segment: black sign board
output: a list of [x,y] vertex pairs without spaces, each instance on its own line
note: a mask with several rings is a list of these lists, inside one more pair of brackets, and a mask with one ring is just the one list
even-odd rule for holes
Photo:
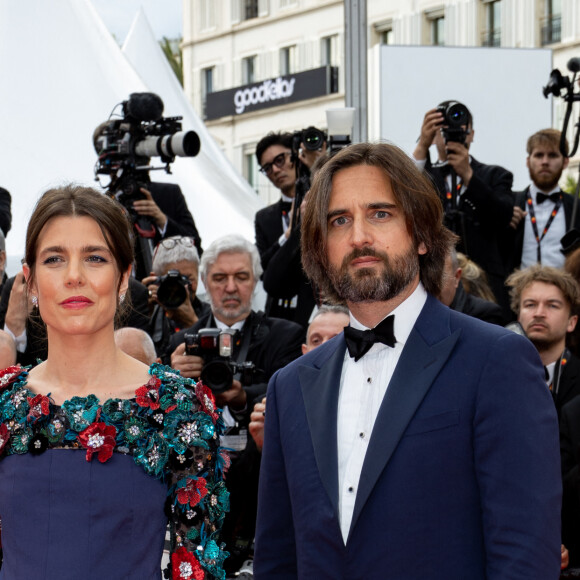
[[248,112],[282,105],[337,92],[338,88],[338,67],[327,66],[306,71],[235,88],[208,94],[206,99],[205,116],[207,120],[233,115],[241,115]]

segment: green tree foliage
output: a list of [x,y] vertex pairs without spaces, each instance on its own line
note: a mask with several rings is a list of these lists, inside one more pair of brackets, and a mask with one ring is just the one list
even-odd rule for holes
[[181,47],[181,38],[175,40],[171,40],[163,36],[163,39],[160,43],[162,49],[170,65],[181,85],[183,86],[182,52]]

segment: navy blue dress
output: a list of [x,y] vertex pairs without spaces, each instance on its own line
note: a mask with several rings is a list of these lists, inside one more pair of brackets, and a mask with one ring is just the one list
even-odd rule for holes
[[0,372],[0,511],[4,560],[0,574],[0,580],[40,579],[57,580],[100,579],[160,580],[162,574],[160,565],[168,519],[171,533],[171,560],[165,577],[182,580],[225,579],[222,564],[227,554],[220,547],[218,535],[228,504],[228,495],[221,475],[229,460],[218,444],[223,424],[210,391],[203,385],[181,377],[168,367],[153,365],[150,370],[151,380],[137,391],[134,400],[112,399],[101,405],[96,396],[75,397],[60,406],[54,405],[50,398],[34,394],[26,386],[27,372],[15,366]]

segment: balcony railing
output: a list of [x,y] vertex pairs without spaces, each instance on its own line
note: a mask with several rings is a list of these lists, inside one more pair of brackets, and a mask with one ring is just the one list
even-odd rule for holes
[[482,35],[482,46],[489,47],[501,47],[501,29],[497,28],[496,29],[484,31]]

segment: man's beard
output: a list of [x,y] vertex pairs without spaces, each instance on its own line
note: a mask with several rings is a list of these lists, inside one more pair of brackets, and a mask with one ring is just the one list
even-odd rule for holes
[[239,296],[233,295],[235,296],[229,296],[228,299],[237,299],[241,301],[237,308],[234,309],[222,307],[223,306],[215,304],[210,298],[211,307],[213,313],[219,317],[219,319],[225,321],[238,319],[240,317],[245,314],[249,314],[251,310],[251,304],[244,304],[241,300]]
[[548,192],[553,189],[557,186],[559,181],[562,174],[562,170],[558,172],[554,173],[540,173],[540,170],[536,171],[531,169],[529,171],[531,180],[540,190]]
[[[414,281],[419,272],[419,261],[416,249],[412,246],[406,254],[393,258],[382,252],[375,251],[371,248],[355,249],[344,258],[340,267],[329,266],[328,275],[339,297],[348,302],[354,303],[376,301],[387,301],[397,296]],[[372,256],[380,259],[384,267],[377,273],[376,268],[362,268],[352,274],[349,271],[349,265],[354,259],[366,256]]]

